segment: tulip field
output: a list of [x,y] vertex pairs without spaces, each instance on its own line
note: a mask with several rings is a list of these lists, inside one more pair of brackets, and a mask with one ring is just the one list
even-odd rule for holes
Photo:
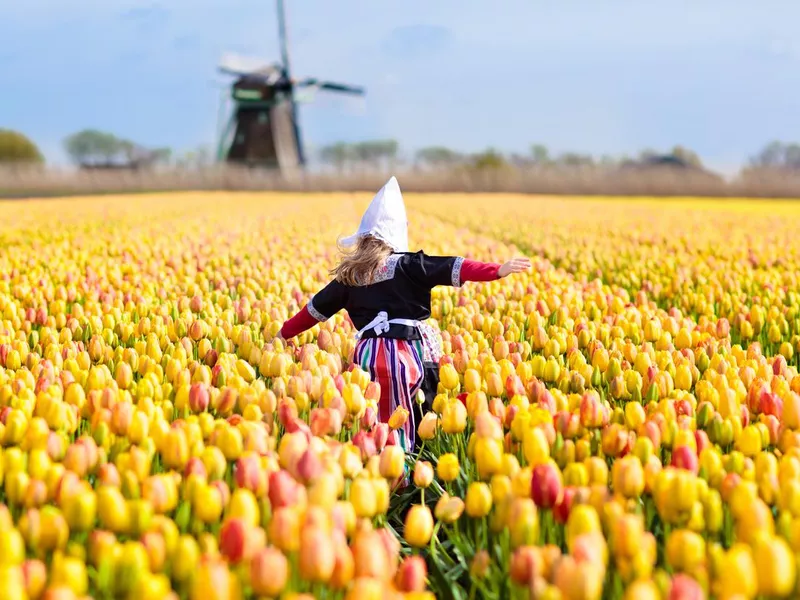
[[351,363],[355,330],[344,312],[285,343],[274,335],[327,281],[337,258],[336,237],[354,231],[371,194],[191,193],[0,202],[0,596],[3,600],[128,599],[353,599],[742,600],[800,598],[800,205],[780,201],[546,198],[496,195],[408,195],[411,249],[500,263],[521,254],[532,257],[533,270],[495,282],[434,289],[432,319],[444,338],[439,393],[417,429],[424,446],[415,456],[386,441],[409,415],[399,410],[384,424],[376,419],[377,384]]

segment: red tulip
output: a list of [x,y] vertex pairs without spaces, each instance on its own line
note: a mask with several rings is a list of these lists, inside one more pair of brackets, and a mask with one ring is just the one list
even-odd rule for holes
[[372,436],[375,444],[376,452],[380,453],[385,446],[389,438],[390,429],[387,423],[377,423],[373,429]]
[[675,404],[676,415],[679,416],[684,415],[692,417],[693,413],[691,405],[688,400],[684,399],[685,400],[676,401]]
[[687,446],[679,446],[673,450],[672,454],[671,465],[691,472],[697,476],[699,469],[699,463],[697,455],[691,447]]
[[300,480],[306,484],[312,482],[320,476],[324,469],[323,465],[316,453],[312,449],[307,449],[300,458],[297,464],[297,474]]
[[783,406],[783,400],[776,393],[770,393],[766,394],[762,394],[761,409],[762,414],[772,415],[780,420],[782,418]]
[[514,404],[512,405],[508,405],[506,410],[505,417],[504,425],[506,429],[509,429],[515,417],[520,410],[519,405]]
[[344,377],[340,374],[334,377],[334,384],[339,394],[342,394],[344,388],[346,384]]
[[543,570],[544,566],[539,548],[532,546],[521,546],[513,554],[511,558],[509,568],[511,580],[518,585],[523,586],[528,586],[533,583],[536,578],[540,576]]
[[420,556],[409,556],[400,565],[396,578],[396,584],[399,590],[403,592],[421,592],[425,590],[425,583],[427,576],[427,566],[424,559]]
[[647,420],[640,428],[640,436],[647,437],[651,440],[655,449],[658,450],[661,446],[662,433],[658,423],[654,420]]
[[560,473],[557,467],[551,463],[545,463],[534,466],[531,482],[531,495],[536,505],[541,508],[550,509],[557,503],[561,496],[563,489]]
[[705,600],[706,595],[699,583],[694,579],[689,576],[682,574],[678,574],[673,577],[668,598],[667,600]]
[[258,457],[254,454],[246,454],[239,458],[236,463],[234,471],[234,479],[237,487],[247,489],[251,491],[258,497],[262,496],[265,492],[267,487],[267,481],[266,474],[262,468]]
[[553,508],[553,514],[557,522],[561,524],[565,524],[569,516],[570,512],[578,491],[578,488],[572,486],[564,487],[561,497],[556,502]]
[[222,555],[228,560],[233,563],[237,563],[247,558],[248,525],[242,518],[228,518],[222,525],[219,535],[219,548]]
[[195,383],[191,385],[189,393],[189,406],[193,413],[201,413],[207,410],[210,400],[209,393],[206,385],[202,383]]
[[284,428],[287,428],[290,422],[294,421],[298,416],[296,407],[293,402],[287,402],[286,400],[282,400],[279,404],[278,409],[278,417],[279,421]]
[[361,451],[362,459],[365,461],[378,453],[376,445],[373,437],[362,430],[357,433],[352,439],[352,443]]
[[556,403],[555,399],[549,390],[545,389],[539,396],[537,401],[539,406],[540,407],[548,411],[553,416],[556,412]]
[[525,395],[526,393],[525,388],[520,377],[515,374],[509,376],[506,380],[505,385],[505,390],[508,397],[510,398],[516,395]]
[[787,367],[786,358],[782,355],[778,355],[773,361],[772,366],[773,374],[777,376],[782,375],[784,371]]
[[706,432],[699,429],[695,431],[694,435],[696,443],[698,457],[704,449],[711,447],[711,444],[708,436]]
[[374,409],[370,406],[371,407],[367,407],[364,413],[361,418],[361,428],[368,431],[372,429],[377,422],[377,415]]
[[205,465],[199,457],[191,457],[188,461],[183,471],[184,478],[194,474],[199,475],[203,477],[207,477],[207,471]]
[[289,473],[284,470],[280,470],[271,473],[269,479],[269,490],[268,494],[273,511],[280,507],[285,507],[294,505],[297,501],[299,497],[298,483],[292,477]]

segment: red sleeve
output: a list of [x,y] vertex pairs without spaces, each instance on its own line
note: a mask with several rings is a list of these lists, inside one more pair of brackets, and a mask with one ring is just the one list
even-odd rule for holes
[[289,320],[284,323],[280,331],[281,334],[284,339],[289,339],[294,337],[316,325],[319,321],[312,316],[309,311],[307,306],[306,306]]
[[462,282],[470,281],[473,282],[482,282],[493,281],[499,279],[499,273],[500,265],[492,263],[486,263],[465,259],[461,268],[461,273],[460,278]]

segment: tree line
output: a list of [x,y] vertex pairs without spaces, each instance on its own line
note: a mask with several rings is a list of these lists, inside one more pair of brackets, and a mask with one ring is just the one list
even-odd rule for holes
[[90,168],[140,167],[157,165],[169,161],[171,154],[171,150],[167,148],[146,148],[137,143],[110,133],[93,129],[87,129],[75,133],[67,137],[64,141],[64,149],[74,163],[83,167]]
[[638,155],[617,157],[606,155],[598,157],[578,152],[566,152],[554,154],[543,144],[533,144],[528,153],[504,153],[493,148],[474,153],[466,153],[444,146],[432,146],[421,148],[408,157],[401,156],[398,143],[392,139],[351,143],[339,142],[319,149],[319,159],[323,164],[339,172],[364,170],[384,163],[408,165],[420,169],[448,169],[458,167],[468,167],[481,168],[511,166],[522,168],[564,166],[574,167],[587,166],[619,166],[666,162],[698,168],[702,168],[702,162],[697,153],[682,146],[677,146],[666,152],[660,152],[650,149],[643,150]]
[[[63,147],[70,160],[77,166],[88,169],[145,168],[160,166],[201,167],[212,163],[212,154],[205,146],[178,153],[167,147],[149,147],[111,133],[94,129],[85,129],[67,136],[63,141]],[[44,164],[44,157],[35,143],[23,134],[13,130],[0,128],[0,164],[9,163]]]
[[[691,149],[678,145],[667,151],[646,149],[633,156],[594,155],[574,151],[553,153],[544,144],[533,144],[527,153],[504,153],[492,147],[480,152],[467,153],[445,146],[422,147],[409,155],[401,153],[399,142],[390,138],[349,143],[339,142],[322,147],[316,155],[320,163],[336,172],[372,171],[400,166],[432,170],[461,167],[488,168],[511,166],[521,168],[552,167],[621,167],[654,164],[671,164],[703,170],[703,163],[699,155]],[[199,167],[211,164],[214,160],[211,151],[204,146],[178,153],[167,147],[148,147],[111,133],[92,129],[85,129],[69,136],[63,140],[64,149],[74,164],[86,168],[132,168],[160,166]],[[800,171],[800,143],[773,141],[747,160],[742,169],[746,171],[762,169],[793,171]],[[44,164],[44,156],[34,142],[20,132],[0,128],[0,163]]]
[[205,166],[212,163],[211,152],[204,146],[179,153],[168,147],[148,147],[110,133],[93,129],[85,129],[68,136],[63,142],[65,151],[73,163],[84,168],[144,168],[160,166],[197,167]]

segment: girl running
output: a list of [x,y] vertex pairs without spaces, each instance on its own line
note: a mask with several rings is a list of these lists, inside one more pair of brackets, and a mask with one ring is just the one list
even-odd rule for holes
[[333,280],[313,297],[303,309],[283,325],[278,335],[283,340],[289,339],[330,318],[344,308],[358,331],[353,361],[380,384],[379,419],[386,423],[396,408],[403,407],[409,412],[409,418],[395,441],[407,452],[417,447],[416,430],[423,411],[413,399],[420,389],[424,391],[428,408],[437,391],[439,362],[442,354],[440,332],[424,321],[431,317],[431,290],[438,285],[459,287],[465,282],[487,282],[527,270],[531,264],[527,258],[513,259],[502,265],[478,262],[455,256],[430,256],[421,252],[409,253],[406,210],[397,180],[393,176],[375,197],[363,217],[358,232],[340,241],[340,247],[354,249],[343,254],[340,264],[331,273]]

